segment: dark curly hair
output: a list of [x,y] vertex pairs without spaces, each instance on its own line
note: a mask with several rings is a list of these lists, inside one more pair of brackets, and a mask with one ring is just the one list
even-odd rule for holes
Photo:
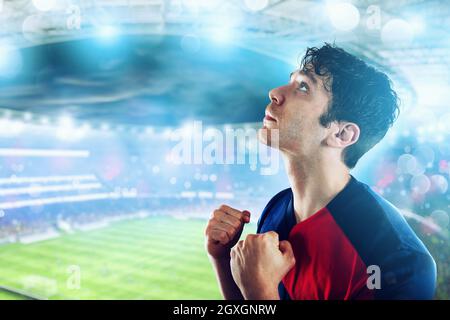
[[306,72],[314,71],[318,76],[323,76],[325,89],[331,92],[331,100],[327,111],[320,118],[320,122],[325,128],[335,121],[345,121],[352,122],[358,125],[360,129],[359,141],[345,148],[342,154],[343,161],[351,170],[362,156],[382,139],[393,124],[400,113],[398,96],[392,87],[392,83],[386,74],[376,69],[360,59],[333,44],[326,43],[320,48],[308,48],[301,61],[301,69]]

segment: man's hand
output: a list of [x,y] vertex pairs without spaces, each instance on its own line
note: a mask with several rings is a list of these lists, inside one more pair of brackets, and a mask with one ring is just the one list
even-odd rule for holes
[[223,204],[219,209],[214,210],[205,230],[206,241],[205,242],[206,249],[211,258],[218,260],[225,259],[230,259],[230,253],[231,249],[238,241],[242,233],[244,224],[250,222],[250,212],[244,210],[242,212]]
[[278,233],[271,231],[263,234],[249,234],[244,241],[240,241],[231,249],[231,270],[233,278],[239,288],[245,299],[264,299],[279,300],[278,286],[282,279],[295,264],[295,258],[290,244],[287,240],[279,242]]

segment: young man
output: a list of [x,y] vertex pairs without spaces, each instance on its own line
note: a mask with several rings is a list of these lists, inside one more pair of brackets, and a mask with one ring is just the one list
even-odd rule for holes
[[277,145],[283,157],[291,188],[281,191],[269,201],[258,222],[258,233],[238,242],[244,224],[250,221],[250,213],[224,205],[214,211],[205,231],[207,251],[216,273],[223,296],[229,299],[432,299],[435,291],[436,269],[434,260],[395,207],[348,173],[363,155],[381,140],[398,116],[398,100],[388,77],[354,56],[333,45],[326,44],[320,48],[308,48],[299,69],[292,73],[288,83],[269,92],[271,103],[267,106],[263,129],[258,136],[262,142],[276,147],[263,131],[278,130],[279,138]]

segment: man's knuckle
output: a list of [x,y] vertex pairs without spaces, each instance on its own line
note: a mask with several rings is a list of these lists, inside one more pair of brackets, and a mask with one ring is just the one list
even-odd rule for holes
[[249,235],[246,235],[245,241],[253,241],[255,239],[256,235],[252,234],[247,234]]
[[233,225],[235,228],[239,228],[241,225],[241,221],[237,220],[235,220],[233,221]]
[[214,218],[217,219],[221,217],[222,215],[223,214],[221,210],[216,210],[218,209],[214,210],[213,215]]

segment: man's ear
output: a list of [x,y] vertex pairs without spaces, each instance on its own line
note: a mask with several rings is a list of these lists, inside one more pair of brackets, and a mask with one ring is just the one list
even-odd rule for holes
[[331,125],[331,129],[329,134],[327,138],[327,145],[333,147],[344,148],[353,144],[357,142],[359,138],[360,132],[360,128],[355,123],[349,122],[340,122],[338,123],[336,122]]

